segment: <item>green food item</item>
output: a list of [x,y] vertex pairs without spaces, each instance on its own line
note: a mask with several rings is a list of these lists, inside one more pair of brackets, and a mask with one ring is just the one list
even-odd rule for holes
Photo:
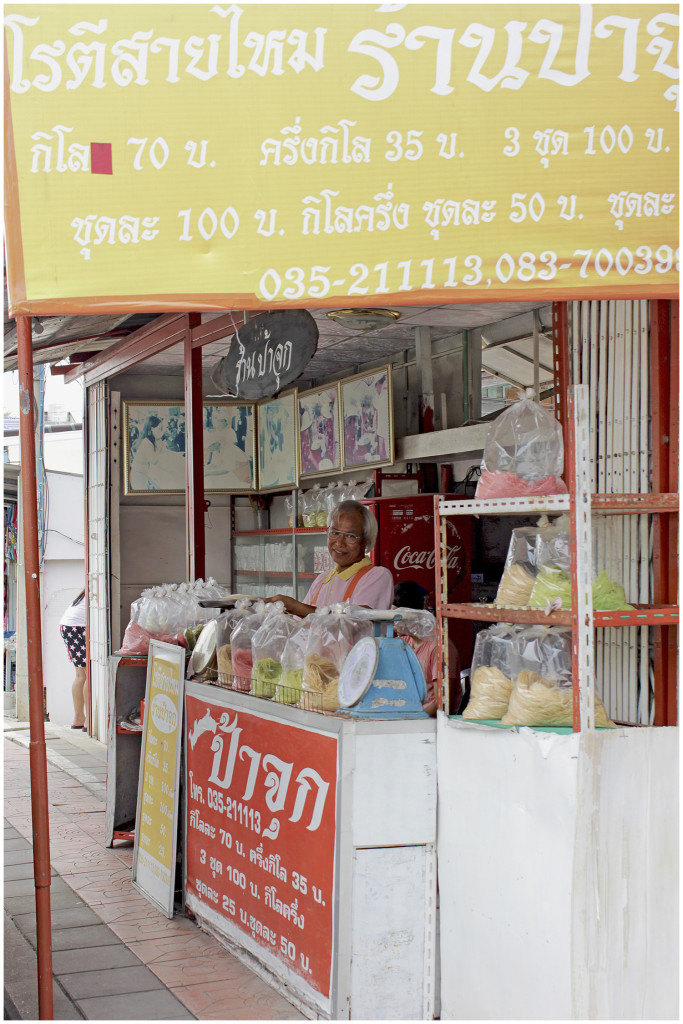
[[293,669],[286,672],[283,672],[277,685],[275,695],[273,699],[277,702],[288,704],[295,704],[299,701],[302,688],[303,674],[303,669]]
[[203,625],[192,627],[187,627],[183,633],[188,644],[188,649],[192,652],[200,635],[204,627]]
[[[529,602],[529,608],[545,608],[548,602],[561,598],[563,609],[570,609],[572,605],[571,586],[571,577],[562,570],[546,566],[538,573]],[[593,608],[599,610],[632,610],[633,606],[626,602],[624,588],[609,578],[607,572],[603,571],[594,579],[592,586]]]
[[593,608],[603,610],[633,610],[633,606],[626,602],[624,588],[609,578],[604,570],[594,579],[592,586]]
[[571,579],[569,575],[560,569],[546,566],[537,575],[529,601],[529,607],[545,609],[547,602],[551,602],[560,597],[564,609],[571,609]]
[[270,699],[274,696],[276,685],[280,679],[282,670],[280,663],[271,658],[261,658],[254,662],[252,669],[251,684],[251,694],[256,696],[263,697]]

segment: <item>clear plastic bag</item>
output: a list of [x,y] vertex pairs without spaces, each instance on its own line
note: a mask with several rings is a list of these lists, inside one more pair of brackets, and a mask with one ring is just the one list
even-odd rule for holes
[[231,640],[231,634],[238,622],[250,614],[251,602],[243,599],[236,603],[235,607],[221,613],[217,619],[217,668],[219,685],[229,688],[233,686],[233,674]]
[[[503,725],[530,726],[571,727],[573,723],[572,659],[571,630],[561,627],[533,626],[521,631],[515,646],[515,682],[510,697],[508,710],[501,720]],[[616,727],[608,718],[603,704],[596,694],[595,699],[595,725],[601,728]]]
[[419,642],[436,637],[436,620],[434,615],[427,611],[408,608],[395,609],[401,612],[402,618],[394,622],[393,629],[395,636],[410,636]]
[[288,639],[298,628],[301,620],[283,612],[267,616],[252,637],[252,652],[253,660],[251,682],[251,694],[269,699],[274,696],[277,684],[280,680],[282,673],[281,661],[284,648]]
[[161,631],[148,630],[136,622],[130,621],[124,633],[121,648],[118,653],[122,655],[135,655],[142,656],[148,654],[150,640],[155,639],[185,647],[187,647],[187,642],[183,633],[177,632],[172,634]]
[[298,704],[301,698],[304,662],[312,617],[308,616],[302,620],[298,620],[297,628],[288,638],[283,649],[281,661],[282,672],[276,687],[273,700],[278,703],[294,705]]
[[513,404],[494,421],[488,433],[482,461],[482,473],[476,489],[476,498],[562,494],[567,493],[567,488],[560,476],[563,470],[564,450],[561,427],[552,412],[543,408],[533,400],[533,390],[527,389],[525,398]]
[[499,586],[495,602],[498,607],[517,608],[527,608],[529,604],[539,571],[544,567],[553,566],[568,574],[570,562],[570,542],[568,530],[548,525],[535,527],[525,527],[514,529],[512,533],[503,574]]
[[238,619],[230,634],[230,656],[233,679],[233,689],[245,692],[250,692],[253,663],[252,644],[253,635],[260,627],[268,614],[277,614],[282,612],[284,608],[282,602],[266,605],[263,601],[259,601],[253,607],[248,614]]
[[311,710],[339,710],[338,693],[338,678],[347,655],[358,640],[365,636],[373,636],[373,624],[366,620],[358,620],[353,617],[352,609],[343,611],[325,608],[308,617],[311,621],[303,667],[302,692],[311,694]]
[[500,623],[479,632],[476,637],[470,673],[470,699],[463,713],[463,719],[479,721],[484,720],[500,720],[507,711],[509,699],[513,686],[513,659],[515,643],[521,627],[513,624]]

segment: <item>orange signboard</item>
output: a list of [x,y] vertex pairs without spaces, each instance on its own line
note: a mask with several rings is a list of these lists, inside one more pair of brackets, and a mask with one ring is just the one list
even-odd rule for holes
[[678,6],[673,4],[207,5],[6,5],[5,10],[6,63],[5,206],[10,303],[13,313],[196,309],[356,306],[597,297],[673,297],[678,282]]
[[338,737],[236,708],[227,708],[187,694],[185,892],[190,909],[201,909],[218,932],[237,939],[270,966],[285,970],[295,987],[299,984],[329,1000],[331,993],[334,916]]

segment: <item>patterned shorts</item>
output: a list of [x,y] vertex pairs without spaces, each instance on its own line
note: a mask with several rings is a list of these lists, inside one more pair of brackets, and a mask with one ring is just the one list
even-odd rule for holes
[[72,663],[76,667],[86,667],[86,651],[85,626],[60,626],[60,633],[66,645],[69,658]]

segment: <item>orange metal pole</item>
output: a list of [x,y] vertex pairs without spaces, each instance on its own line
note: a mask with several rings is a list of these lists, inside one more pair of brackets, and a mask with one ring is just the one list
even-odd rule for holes
[[192,331],[201,326],[201,313],[193,312],[186,315],[186,329],[184,343],[184,364],[186,487],[186,526],[187,542],[186,561],[188,582],[205,577],[205,503],[203,449],[202,349],[192,347]]
[[36,901],[38,996],[39,1016],[41,1020],[53,1019],[52,939],[51,934],[49,819],[48,807],[47,768],[44,727],[42,649],[36,469],[31,317],[18,316],[17,321],[21,467],[27,632],[30,735],[30,765],[34,868]]

